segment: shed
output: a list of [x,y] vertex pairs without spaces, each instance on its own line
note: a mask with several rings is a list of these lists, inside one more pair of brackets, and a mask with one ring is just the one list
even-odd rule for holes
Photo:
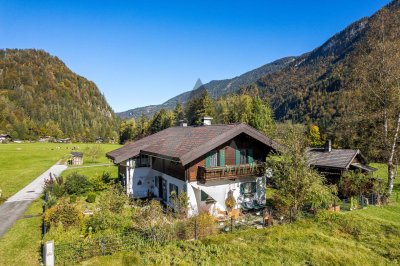
[[83,153],[81,152],[71,152],[71,156],[70,163],[72,165],[82,165],[83,163]]

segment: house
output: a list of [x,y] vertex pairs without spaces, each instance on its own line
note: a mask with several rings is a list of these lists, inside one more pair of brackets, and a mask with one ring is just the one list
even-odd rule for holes
[[40,137],[38,141],[41,142],[49,142],[53,139],[52,138],[51,136],[44,136]]
[[226,210],[225,201],[229,194],[236,198],[236,209],[246,202],[256,202],[261,204],[265,202],[265,175],[262,170],[266,157],[282,148],[279,144],[255,129],[245,124],[211,125],[211,119],[205,117],[202,126],[188,126],[184,123],[179,126],[169,128],[107,153],[107,157],[117,164],[120,178],[128,194],[135,198],[156,197],[165,204],[173,207],[170,196],[173,191],[179,193],[183,191],[187,193],[189,200],[189,216],[204,211],[208,211],[212,214]]
[[82,165],[83,163],[83,153],[81,152],[71,152],[71,156],[70,163],[72,165]]
[[1,143],[5,142],[4,143],[8,142],[12,140],[11,136],[7,134],[0,134],[0,143]]
[[326,177],[329,183],[337,184],[342,176],[346,171],[353,170],[359,170],[364,173],[371,173],[378,170],[368,165],[367,161],[358,149],[332,149],[331,142],[332,141],[328,140],[324,148],[310,148],[307,153],[308,153],[308,159],[310,166],[314,168],[319,172]]
[[56,141],[54,142],[61,143],[71,143],[71,139],[69,138],[66,138],[62,139],[56,139]]

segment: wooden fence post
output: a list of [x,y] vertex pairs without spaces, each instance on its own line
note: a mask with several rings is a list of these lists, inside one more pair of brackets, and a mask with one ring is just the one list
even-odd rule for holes
[[46,242],[43,247],[43,252],[42,256],[43,262],[45,266],[53,266],[55,265],[54,254],[54,240],[52,240]]

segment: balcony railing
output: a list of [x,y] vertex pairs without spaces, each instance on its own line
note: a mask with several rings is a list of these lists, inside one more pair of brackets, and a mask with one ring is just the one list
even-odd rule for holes
[[261,163],[253,163],[249,164],[231,165],[216,167],[208,167],[198,166],[198,179],[201,183],[205,183],[208,181],[215,180],[228,179],[232,179],[240,177],[255,176],[262,176],[264,172],[264,165]]

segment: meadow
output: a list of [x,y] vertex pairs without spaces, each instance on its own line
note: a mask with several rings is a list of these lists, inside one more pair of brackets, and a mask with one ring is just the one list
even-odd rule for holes
[[[111,162],[104,156],[104,153],[119,147],[121,145],[113,144],[83,144],[35,143],[27,143],[15,144],[0,144],[0,187],[3,191],[3,195],[9,197],[29,183],[55,163],[61,160],[65,162],[74,146],[80,151],[84,151],[88,147],[95,145],[99,145],[104,152],[101,157],[92,162],[84,161],[83,167],[70,167],[61,174],[65,176],[72,172],[77,172],[89,175],[101,174],[106,171],[116,176],[116,167],[112,165],[106,166],[96,166],[99,164],[107,164]],[[28,208],[23,215],[0,240],[0,265],[40,265],[40,255],[42,236],[42,210],[43,199],[36,199]]]
[[[106,152],[117,148],[121,145],[115,144],[79,144],[73,143],[69,144],[53,143],[12,143],[8,144],[0,144],[0,188],[4,198],[8,198],[17,192],[54,164],[60,160],[66,161],[73,147],[77,147],[78,151],[83,151],[88,147],[94,145],[101,145],[100,147]],[[109,161],[104,155],[94,163],[109,163]],[[84,161],[84,165],[90,165],[90,163]]]
[[[277,225],[261,230],[251,229],[239,230],[232,233],[223,233],[195,241],[174,241],[164,244],[148,244],[143,249],[116,253],[106,256],[94,257],[80,264],[84,265],[229,265],[400,265],[400,202],[398,195],[400,191],[400,181],[397,177],[394,193],[388,206],[369,206],[364,209],[338,213],[320,212],[315,219],[305,217],[292,224]],[[40,265],[40,260],[42,199],[38,199],[30,205],[25,214],[0,240],[0,265]],[[24,176],[25,171],[42,172],[60,159],[66,159],[73,146],[81,146],[79,150],[84,150],[86,144],[14,144],[0,145],[1,151],[9,150],[9,157],[1,153],[2,158],[21,163],[5,167],[12,173]],[[94,162],[87,162],[81,167],[70,167],[61,175],[65,177],[74,172],[90,176],[100,175],[105,171],[116,177],[116,166],[99,165],[109,162],[104,156]],[[385,166],[381,164],[372,164],[379,169],[375,175],[386,179]],[[102,145],[105,152],[119,146],[117,145]],[[23,183],[14,181],[16,187],[24,187]],[[40,164],[40,157],[49,164]],[[24,162],[31,163],[22,168]],[[7,176],[1,171],[1,177]],[[32,180],[27,178],[26,183]]]

